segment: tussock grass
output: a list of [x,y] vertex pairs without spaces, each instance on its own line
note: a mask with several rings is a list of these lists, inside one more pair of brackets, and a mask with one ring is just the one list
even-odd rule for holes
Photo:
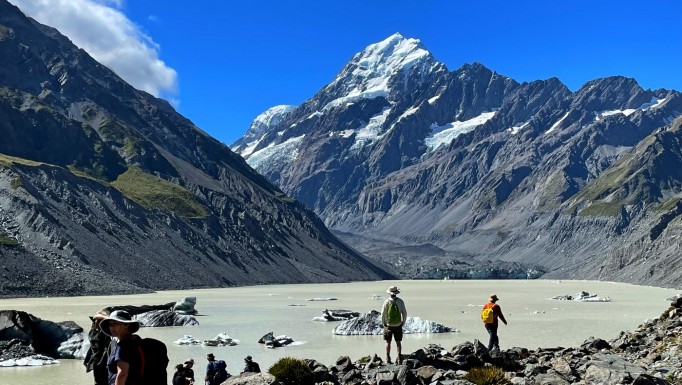
[[268,372],[284,385],[315,385],[314,373],[308,367],[303,360],[298,359],[291,357],[283,357],[269,368]]
[[506,378],[502,369],[494,366],[486,367],[473,368],[468,372],[464,378],[469,381],[475,384],[480,385],[485,385],[508,384],[510,383]]

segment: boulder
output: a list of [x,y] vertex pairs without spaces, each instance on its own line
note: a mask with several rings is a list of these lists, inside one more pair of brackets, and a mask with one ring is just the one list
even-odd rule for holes
[[556,373],[542,373],[534,377],[533,384],[542,385],[568,385],[572,383],[567,380],[560,375]]
[[632,385],[668,385],[671,383],[667,381],[650,375],[645,374],[641,374],[633,381]]
[[592,360],[586,364],[585,372],[583,378],[587,384],[603,384],[607,385],[614,384],[632,383],[636,377],[646,372],[645,368],[625,360],[621,357],[616,355],[597,353],[592,356]]
[[428,365],[429,366],[423,366],[417,369],[416,372],[416,376],[424,383],[430,383],[433,377],[438,373],[438,369],[436,369],[436,367]]
[[581,349],[585,351],[597,352],[603,349],[611,349],[611,345],[606,341],[600,338],[590,337],[581,345]]
[[224,382],[220,385],[280,385],[281,383],[272,375],[268,373],[245,373],[238,376],[233,376],[229,378]]

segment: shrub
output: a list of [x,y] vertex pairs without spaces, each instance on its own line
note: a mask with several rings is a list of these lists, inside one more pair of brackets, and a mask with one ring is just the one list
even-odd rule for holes
[[291,357],[283,357],[270,367],[268,371],[271,374],[276,377],[276,379],[285,385],[314,385],[315,381],[313,373],[303,360],[298,359]]
[[488,385],[505,384],[509,384],[509,381],[505,378],[504,371],[500,368],[492,366],[487,367],[473,368],[466,374],[465,379],[475,384],[480,385]]

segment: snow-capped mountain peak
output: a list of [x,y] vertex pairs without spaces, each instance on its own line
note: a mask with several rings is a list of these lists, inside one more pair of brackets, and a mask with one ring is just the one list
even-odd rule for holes
[[291,105],[278,105],[270,108],[256,117],[251,124],[249,129],[242,138],[241,138],[231,146],[232,149],[241,153],[245,156],[253,151],[261,138],[286,117],[290,113],[297,108],[297,106]]
[[436,63],[429,51],[424,48],[419,39],[405,38],[399,32],[380,42],[370,45],[354,56],[351,60],[329,85],[324,88],[328,91],[334,90],[338,97],[325,105],[326,109],[359,99],[371,99],[382,96],[387,96],[390,92],[390,84],[392,79],[402,72],[410,71],[414,67],[425,69],[431,68]]
[[253,130],[257,130],[266,127],[270,127],[275,125],[279,123],[282,119],[285,116],[296,108],[298,106],[290,105],[279,105],[270,108],[256,117],[252,123],[249,131]]

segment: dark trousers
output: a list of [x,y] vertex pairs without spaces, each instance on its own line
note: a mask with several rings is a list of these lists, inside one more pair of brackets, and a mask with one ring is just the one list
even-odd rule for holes
[[500,349],[499,344],[499,339],[497,333],[498,325],[492,324],[485,324],[485,327],[489,334],[489,338],[488,349],[489,351],[493,349],[495,346],[498,350]]

